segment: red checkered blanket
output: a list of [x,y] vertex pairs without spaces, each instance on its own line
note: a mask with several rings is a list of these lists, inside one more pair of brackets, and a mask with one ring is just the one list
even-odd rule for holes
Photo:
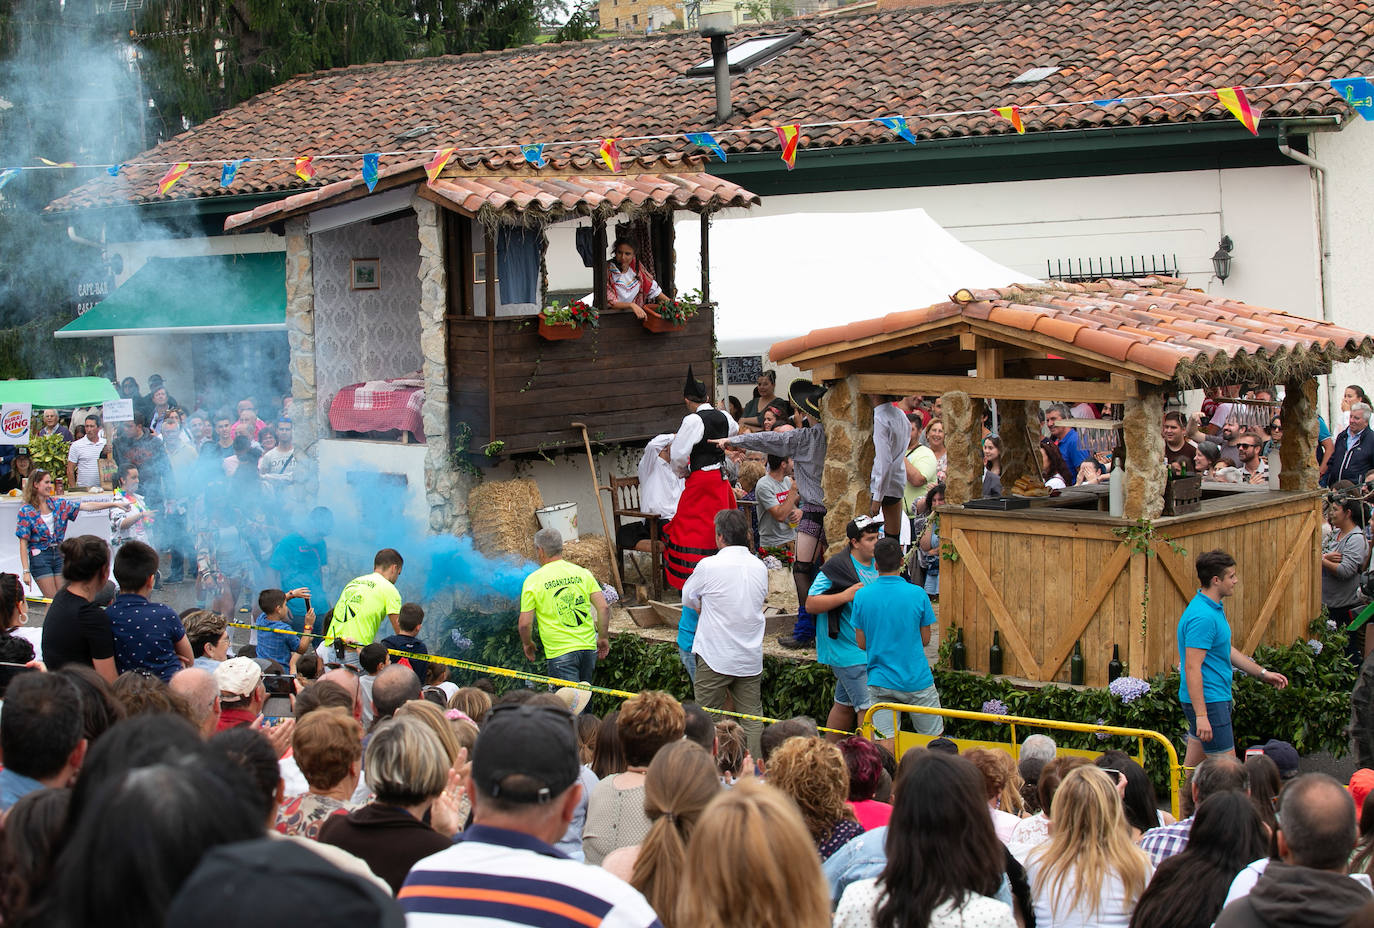
[[[330,426],[337,431],[354,431],[361,432],[399,430],[409,432],[419,442],[425,442],[421,413],[424,397],[424,388],[397,384],[388,389],[368,389],[377,382],[350,385],[339,390],[331,403],[329,414]],[[383,381],[393,385],[395,381]]]

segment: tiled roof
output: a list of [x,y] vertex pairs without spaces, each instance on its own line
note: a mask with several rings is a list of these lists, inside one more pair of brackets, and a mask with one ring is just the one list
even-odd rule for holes
[[1287,373],[1326,371],[1334,363],[1374,355],[1374,337],[1357,331],[1188,289],[1184,281],[1166,276],[1132,280],[1104,280],[1087,284],[1058,283],[971,291],[971,301],[945,303],[820,330],[774,344],[769,355],[775,362],[798,363],[808,369],[827,363],[826,356],[844,352],[846,359],[883,354],[916,330],[928,331],[932,342],[949,336],[949,331],[965,325],[996,340],[998,333],[1029,338],[1052,353],[1096,359],[1103,370],[1139,368],[1188,387],[1243,372],[1248,380],[1282,380]]
[[[919,139],[1006,134],[1013,128],[985,108],[1361,75],[1374,72],[1374,17],[1369,0],[1011,0],[885,11],[851,17],[811,18],[742,29],[733,39],[800,29],[806,36],[779,57],[733,79],[731,128],[828,122],[882,115],[969,110],[969,115],[911,123]],[[130,167],[113,179],[101,175],[53,204],[56,209],[291,190],[334,182],[359,172],[356,160],[316,161],[320,173],[312,185],[295,178],[289,161],[246,163],[231,191],[220,189],[218,159],[316,154],[402,151],[677,133],[714,127],[713,82],[685,77],[687,69],[709,57],[707,42],[695,33],[671,33],[594,42],[536,45],[500,52],[337,69],[294,79],[227,111],[129,161],[199,161],[164,198],[155,187],[166,167]],[[1196,97],[1108,107],[1077,106],[1022,113],[1029,131],[1232,120],[1215,99]],[[1298,117],[1350,113],[1332,91],[1321,86],[1253,92],[1253,102],[1271,116]],[[804,130],[804,150],[894,141],[887,129],[866,122]],[[777,151],[777,136],[767,132],[720,138],[727,151]],[[1011,82],[1030,67],[1050,65],[1062,70],[1035,84]],[[682,140],[622,147],[626,155],[686,147]],[[398,143],[398,134],[425,125],[436,131]]]
[[[674,156],[623,159],[620,174],[610,174],[591,158],[553,159],[541,170],[519,159],[475,159],[451,162],[437,180],[423,189],[446,207],[470,216],[504,217],[519,223],[526,214],[552,222],[565,216],[629,211],[687,209],[702,211],[757,205],[760,198],[735,184],[699,171],[703,159]],[[274,222],[356,197],[366,190],[361,177],[334,182],[228,217],[224,228],[229,231]],[[424,179],[423,162],[413,161],[379,172],[377,191]],[[669,173],[676,167],[689,169],[682,173]]]

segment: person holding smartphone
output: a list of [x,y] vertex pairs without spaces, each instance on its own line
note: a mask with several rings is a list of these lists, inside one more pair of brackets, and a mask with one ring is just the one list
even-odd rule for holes
[[[317,617],[310,605],[310,592],[308,588],[302,587],[286,592],[276,588],[260,591],[258,602],[261,614],[255,624],[274,631],[260,631],[257,637],[257,656],[275,661],[283,667],[289,668],[294,672],[295,661],[298,655],[307,651],[311,644],[311,634]],[[297,634],[291,622],[292,617],[287,604],[292,600],[303,600],[306,608],[302,634]]]

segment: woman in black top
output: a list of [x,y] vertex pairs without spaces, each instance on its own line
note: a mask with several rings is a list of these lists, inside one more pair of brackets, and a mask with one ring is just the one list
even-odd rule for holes
[[103,608],[94,604],[93,600],[105,588],[110,572],[110,551],[107,543],[97,536],[84,535],[64,540],[60,548],[63,558],[63,576],[68,585],[56,593],[44,619],[42,640],[44,660],[50,670],[57,670],[67,663],[90,665],[108,682],[113,683],[117,675],[111,626]]

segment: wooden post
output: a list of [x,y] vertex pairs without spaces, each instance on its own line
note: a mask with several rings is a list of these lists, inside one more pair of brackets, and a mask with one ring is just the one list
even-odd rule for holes
[[945,497],[947,505],[959,505],[982,496],[982,432],[983,402],[960,391],[951,391],[942,395],[942,420],[944,425],[947,460],[945,484]]
[[1167,471],[1164,459],[1164,442],[1161,431],[1164,399],[1163,393],[1141,391],[1140,395],[1126,398],[1123,427],[1126,452],[1125,471],[1125,498],[1124,517],[1130,520],[1142,519],[1153,520],[1159,516],[1163,508],[1163,497],[1167,481]]
[[704,211],[700,214],[700,237],[701,291],[703,303],[709,304],[710,298],[709,263],[710,262],[709,241],[710,214]]
[[1318,489],[1319,476],[1316,455],[1319,432],[1317,404],[1317,383],[1315,379],[1287,381],[1280,416],[1283,427],[1283,435],[1280,446],[1281,471],[1280,476],[1280,489],[1288,491],[1305,491]]
[[486,226],[484,239],[486,271],[485,288],[485,309],[487,320],[487,360],[488,426],[489,442],[497,441],[496,400],[496,386],[494,338],[497,303],[497,271],[495,238],[491,228]]
[[606,256],[607,242],[605,218],[598,216],[593,218],[593,247],[594,255],[593,270],[594,274],[593,289],[594,304],[599,314],[603,314],[607,311],[606,290]]

